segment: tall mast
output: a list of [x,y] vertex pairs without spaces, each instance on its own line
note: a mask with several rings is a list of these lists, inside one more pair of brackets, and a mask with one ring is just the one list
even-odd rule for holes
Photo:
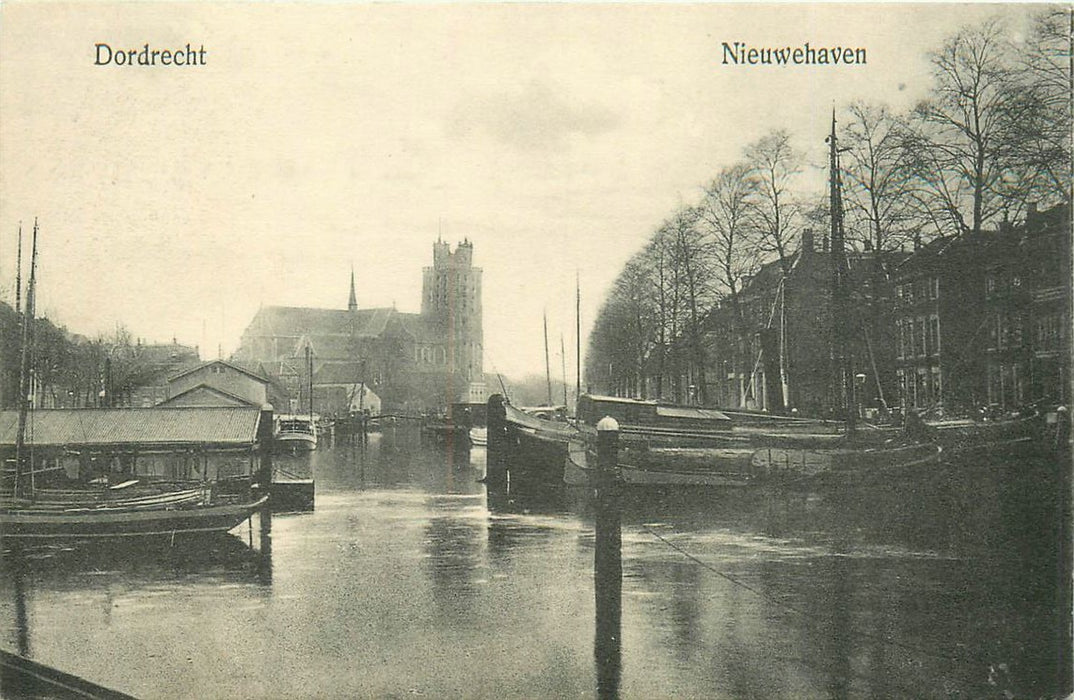
[[15,310],[17,315],[22,312],[21,303],[22,305],[21,295],[22,277],[21,279],[22,265],[22,227],[21,220],[18,228],[17,251],[17,260],[15,300]]
[[575,396],[576,404],[576,412],[577,410],[577,402],[580,396],[581,389],[581,385],[580,336],[580,285],[578,272],[576,270],[576,392]]
[[545,310],[544,317],[544,344],[546,364],[547,399],[547,405],[552,406],[552,393],[550,373],[547,320],[547,313]]
[[856,426],[856,411],[849,343],[850,338],[848,312],[848,271],[843,223],[843,206],[841,194],[841,178],[839,169],[835,111],[833,107],[831,129],[829,137],[830,175],[831,254],[833,263],[832,293],[833,341],[833,358],[835,366],[836,394],[845,408],[847,432],[852,433]]
[[568,405],[568,390],[566,368],[564,337],[561,332],[561,362],[562,368],[563,390],[563,396],[565,411]]
[[31,471],[32,465],[27,468],[27,452],[25,448],[26,425],[29,408],[30,378],[30,348],[33,342],[33,320],[35,312],[35,289],[38,223],[35,218],[32,240],[30,271],[22,323],[22,343],[20,365],[18,407],[19,411],[16,441],[16,464],[14,494],[17,499],[23,495],[24,485],[24,475]]
[[314,403],[313,394],[313,366],[311,346],[307,344],[305,349],[308,378],[308,403],[311,429],[313,426]]

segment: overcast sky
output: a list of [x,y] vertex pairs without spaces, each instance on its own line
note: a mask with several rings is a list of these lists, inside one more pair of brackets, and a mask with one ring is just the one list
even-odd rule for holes
[[[453,5],[55,4],[5,2],[0,8],[0,292],[11,303],[17,226],[40,218],[40,309],[71,330],[89,335],[123,324],[145,340],[200,344],[204,358],[230,353],[260,304],[345,308],[350,265],[355,265],[359,306],[419,310],[421,278],[439,231],[453,243],[467,236],[484,274],[485,369],[515,376],[544,371],[542,312],[547,309],[555,369],[561,332],[573,348],[575,273],[582,282],[583,344],[600,303],[624,262],[679,204],[696,202],[701,186],[747,144],[774,128],[788,128],[813,161],[822,165],[831,108],[862,98],[904,107],[921,98],[929,83],[926,53],[959,27],[1001,12],[1022,18],[1033,8],[996,5]],[[838,45],[866,48],[867,66],[744,67],[721,64],[723,41],[759,46]],[[205,46],[205,67],[95,67],[95,42],[119,48]]]

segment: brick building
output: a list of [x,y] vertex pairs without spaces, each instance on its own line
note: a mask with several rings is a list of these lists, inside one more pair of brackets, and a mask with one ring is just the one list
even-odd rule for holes
[[936,239],[921,247],[896,271],[896,369],[901,407],[950,414],[968,414],[988,407],[1006,412],[1038,401],[1069,402],[1071,247],[1069,208],[1062,206],[1041,214],[1031,207],[1026,221],[1018,226],[1008,225],[981,234]]
[[848,251],[851,338],[835,339],[832,333],[832,257],[825,244],[818,249],[812,231],[803,231],[800,246],[786,261],[787,273],[777,260],[764,265],[742,288],[737,301],[740,319],[736,319],[736,305],[726,301],[707,319],[708,356],[713,365],[707,393],[710,403],[728,408],[742,407],[779,413],[795,409],[803,415],[828,415],[838,410],[832,347],[838,341],[847,347],[858,386],[859,403],[871,413],[887,407],[895,393],[894,356],[892,350],[890,269],[907,255],[900,252]]

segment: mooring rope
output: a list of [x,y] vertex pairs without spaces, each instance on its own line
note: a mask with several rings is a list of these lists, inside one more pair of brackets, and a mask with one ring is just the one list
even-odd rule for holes
[[[732,584],[747,590],[761,598],[773,603],[783,609],[801,616],[812,622],[818,622],[813,614],[809,611],[781,600],[742,581],[731,575],[719,570],[647,526],[641,525],[642,530],[691,561]],[[859,637],[875,641],[911,652],[938,659],[983,665],[990,668],[994,664],[982,658],[965,654],[954,654],[941,652],[892,639],[888,636],[851,628],[850,633]]]

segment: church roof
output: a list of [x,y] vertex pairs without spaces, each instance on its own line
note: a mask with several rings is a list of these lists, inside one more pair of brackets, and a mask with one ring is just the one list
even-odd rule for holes
[[308,336],[312,338],[317,336],[378,337],[383,333],[391,317],[398,312],[391,308],[375,308],[350,311],[346,310],[296,307],[270,306],[260,309],[249,329],[257,335],[264,336],[297,337]]
[[399,320],[404,330],[418,342],[431,343],[443,342],[445,331],[435,319],[416,314],[399,314]]

